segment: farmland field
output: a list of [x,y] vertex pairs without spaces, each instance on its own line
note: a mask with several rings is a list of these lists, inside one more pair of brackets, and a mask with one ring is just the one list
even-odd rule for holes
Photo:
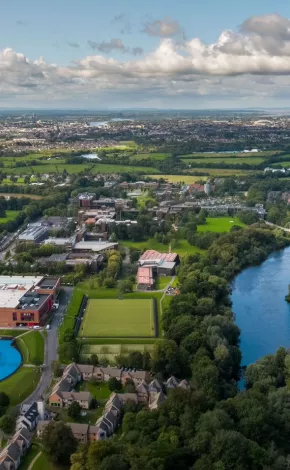
[[[193,172],[204,173],[209,175],[210,176],[220,176],[218,177],[226,176],[237,175],[235,176],[248,174],[252,171],[250,170],[230,169],[223,169],[217,168],[219,169],[207,168],[195,168],[193,167],[188,170],[187,171],[186,169],[187,173]],[[199,180],[203,178],[207,178],[207,176],[203,176],[203,177],[199,176]]]
[[91,299],[88,302],[83,322],[81,326],[80,336],[87,337],[149,337],[155,335],[154,318],[154,304],[152,299],[144,300],[136,299],[124,300],[102,299],[95,300]]
[[256,152],[252,152],[228,153],[202,152],[198,152],[190,154],[182,155],[178,156],[181,158],[187,159],[195,157],[206,158],[229,158],[238,157],[242,158],[257,157],[265,157],[263,158],[269,157],[273,155],[278,155],[282,152],[279,150],[264,150],[266,151]]
[[182,158],[181,160],[186,164],[190,164],[194,165],[196,163],[201,164],[199,163],[205,164],[209,163],[214,164],[218,164],[222,162],[226,164],[239,164],[258,165],[261,163],[263,163],[265,159],[262,157],[252,156],[254,157],[230,157],[232,158],[224,157],[214,157],[216,158],[210,157],[197,158],[193,159],[192,158],[186,159]]
[[245,225],[236,217],[208,217],[207,220],[206,218],[207,222],[205,225],[199,225],[197,229],[199,233],[200,232],[206,232],[210,231],[220,233],[224,232],[228,232],[231,228],[233,225],[244,227]]
[[159,171],[153,167],[135,166],[131,166],[103,164],[99,163],[69,164],[55,162],[41,165],[29,166],[25,166],[17,168],[13,168],[9,169],[9,172],[15,174],[22,174],[26,175],[35,174],[61,173],[65,170],[71,174],[78,173],[82,171],[87,171],[91,170],[93,174],[100,173],[118,173],[125,172],[130,173],[137,172],[145,174],[148,173],[156,173]]
[[189,184],[194,183],[197,181],[205,181],[207,180],[207,176],[203,176],[183,175],[176,175],[152,174],[154,175],[149,175],[150,178],[155,179],[164,178],[162,179],[166,180],[171,183],[180,183]]
[[133,155],[129,158],[132,160],[154,159],[155,160],[163,160],[167,158],[168,158],[169,154],[167,153],[139,153],[141,154]]

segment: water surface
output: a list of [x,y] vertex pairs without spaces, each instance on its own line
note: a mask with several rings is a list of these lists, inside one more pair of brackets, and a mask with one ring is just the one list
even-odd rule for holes
[[233,283],[233,294],[232,292],[233,311],[236,316],[236,324],[241,328],[241,337],[242,365],[247,365],[254,362],[258,359],[265,355],[274,353],[280,345],[290,349],[290,305],[285,300],[285,296],[288,292],[288,286],[290,283],[290,247],[269,256],[267,260],[259,266],[251,267],[246,269],[240,274],[236,278]]
[[1,380],[7,377],[17,370],[20,365],[21,365],[22,359],[20,352],[16,348],[12,346],[12,341],[7,339],[0,339],[0,380]]

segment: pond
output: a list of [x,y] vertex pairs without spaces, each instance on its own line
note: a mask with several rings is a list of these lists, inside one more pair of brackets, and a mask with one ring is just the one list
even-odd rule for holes
[[0,339],[0,381],[12,374],[18,369],[22,362],[22,358],[20,352],[16,348],[12,346],[12,340],[4,339]]

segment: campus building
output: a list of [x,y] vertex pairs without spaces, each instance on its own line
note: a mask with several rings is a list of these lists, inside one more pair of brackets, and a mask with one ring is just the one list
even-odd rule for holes
[[167,276],[175,275],[176,267],[180,262],[178,254],[174,253],[161,253],[157,251],[153,250],[146,250],[140,258],[138,262],[137,283],[137,288],[141,290],[150,290],[154,289],[156,276]]
[[15,327],[21,325],[37,325],[41,324],[51,310],[54,302],[58,295],[60,288],[60,278],[25,276],[0,276],[0,327]]

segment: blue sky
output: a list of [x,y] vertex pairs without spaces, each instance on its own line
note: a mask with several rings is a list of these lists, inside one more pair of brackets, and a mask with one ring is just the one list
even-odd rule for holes
[[[138,98],[139,106],[174,107],[232,107],[266,104],[273,107],[283,99],[289,100],[287,89],[289,85],[290,63],[290,36],[285,39],[290,13],[290,4],[284,1],[261,0],[238,2],[227,0],[216,1],[166,0],[139,2],[131,0],[112,0],[101,2],[97,0],[51,0],[47,3],[36,0],[10,0],[2,10],[0,20],[0,51],[12,50],[8,53],[0,53],[0,72],[4,82],[0,86],[0,106],[13,106],[18,102],[42,106],[46,103],[57,106],[105,106],[133,106]],[[210,69],[212,49],[217,49],[221,59]],[[242,54],[245,64],[247,56],[251,55],[252,65],[242,68],[239,59]],[[218,37],[229,30],[238,34],[229,37],[227,32],[220,43]],[[255,20],[241,29],[240,25],[251,18]],[[242,40],[244,49],[235,54]],[[201,45],[197,46],[191,42],[196,37]],[[98,60],[88,60],[89,56],[97,56]],[[204,51],[211,43],[215,46]],[[283,48],[283,64],[280,56]],[[253,97],[253,88],[258,91]],[[233,61],[233,50],[237,60]],[[42,56],[41,64],[36,61]],[[270,47],[275,42],[276,48]],[[256,17],[259,25],[257,30]]]

